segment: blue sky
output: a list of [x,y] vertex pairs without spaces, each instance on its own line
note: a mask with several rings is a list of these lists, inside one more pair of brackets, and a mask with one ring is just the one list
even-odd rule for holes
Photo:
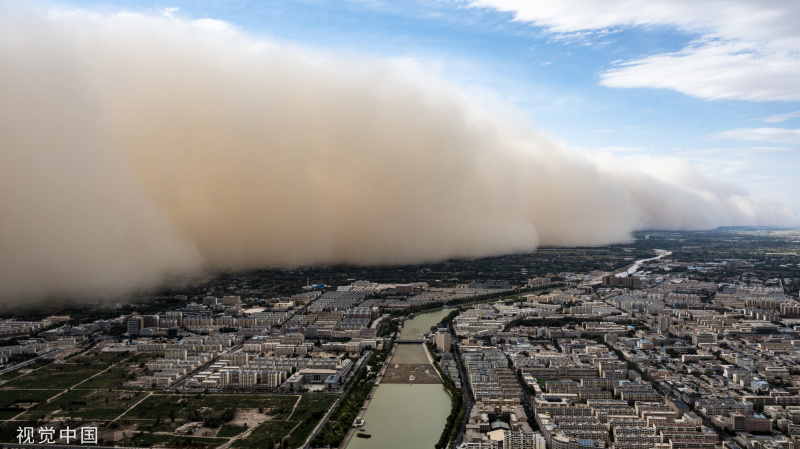
[[292,1],[169,1],[164,3],[68,1],[59,4],[110,12],[122,9],[159,14],[167,8],[178,8],[172,14],[194,19],[207,18],[227,21],[249,35],[339,52],[412,59],[472,92],[490,93],[522,111],[533,127],[589,155],[613,154],[621,158],[660,157],[677,158],[722,181],[737,183],[752,193],[777,197],[800,213],[800,183],[796,175],[800,162],[800,35],[794,24],[800,8],[795,1],[725,0],[654,0],[646,2],[569,0],[554,2],[514,0],[438,1],[324,0]]

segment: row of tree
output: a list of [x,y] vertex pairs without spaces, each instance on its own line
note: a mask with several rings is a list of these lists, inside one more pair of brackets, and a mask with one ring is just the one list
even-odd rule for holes
[[447,419],[446,423],[439,440],[435,445],[435,449],[443,449],[447,447],[448,443],[456,437],[461,422],[466,411],[466,402],[464,399],[464,393],[456,388],[452,382],[438,365],[438,363],[433,364],[441,376],[445,387],[450,394],[452,402],[451,405],[451,411]]
[[367,361],[367,365],[372,366],[371,371],[364,367],[360,369],[351,388],[341,401],[319,433],[311,442],[311,447],[338,447],[350,428],[373,386],[378,371],[391,350],[392,345],[388,344],[383,350],[373,352]]

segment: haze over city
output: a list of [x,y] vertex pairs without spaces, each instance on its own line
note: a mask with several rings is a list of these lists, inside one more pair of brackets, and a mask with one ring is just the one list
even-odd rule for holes
[[633,230],[701,230],[724,226],[797,225],[800,72],[800,32],[793,23],[799,11],[795,2],[652,1],[647,8],[631,8],[624,2],[559,2],[558,6],[489,0],[472,2],[268,2],[177,2],[164,6],[129,2],[0,2],[0,202],[0,297],[5,304],[57,296],[119,295],[175,277],[210,271],[340,263],[393,264],[527,252],[543,245],[597,245],[630,241]]

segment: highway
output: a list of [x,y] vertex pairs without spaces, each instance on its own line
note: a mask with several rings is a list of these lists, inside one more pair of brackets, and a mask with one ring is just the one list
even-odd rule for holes
[[6,368],[0,370],[0,375],[23,367],[31,364],[38,360],[38,359],[46,357],[56,352],[61,351],[61,349],[57,348],[50,348],[38,354],[36,357]]

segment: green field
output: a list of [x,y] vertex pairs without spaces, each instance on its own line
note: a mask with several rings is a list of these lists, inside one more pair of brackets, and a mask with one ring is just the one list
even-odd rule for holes
[[157,445],[164,447],[183,447],[201,449],[208,449],[217,447],[227,442],[226,438],[195,437],[193,436],[180,436],[164,435],[143,433],[139,433],[126,439],[115,442],[119,446],[130,446],[147,447]]
[[56,364],[54,363],[35,372],[22,376],[10,381],[2,386],[3,389],[46,389],[63,390],[69,388],[106,368],[97,369],[78,364]]
[[71,359],[69,361],[52,363],[42,367],[33,372],[20,375],[5,383],[0,387],[4,390],[35,389],[42,389],[63,390],[74,386],[101,372],[114,364],[118,363],[131,357],[128,353],[103,353],[95,355],[86,355]]
[[216,436],[219,438],[228,438],[236,436],[242,433],[249,428],[242,426],[237,426],[225,424],[220,429]]
[[335,400],[334,396],[326,395],[328,396],[303,396],[295,412],[290,419],[300,423],[298,427],[293,431],[288,440],[289,447],[299,447],[313,430]]
[[40,419],[43,415],[50,419],[59,416],[65,416],[87,420],[112,420],[143,398],[146,393],[142,392],[111,391],[103,390],[72,390],[61,395],[50,402],[33,408],[23,415],[20,419]]
[[43,402],[56,395],[59,392],[48,390],[8,390],[1,393],[0,398],[0,408],[6,408],[11,407],[15,404],[21,402]]
[[[235,440],[235,446],[242,448],[261,448],[284,441],[291,447],[300,446],[337,398],[333,394],[182,394],[123,386],[127,381],[145,372],[144,363],[162,354],[101,353],[83,355],[63,361],[31,364],[32,372],[22,374],[18,371],[6,374],[7,383],[0,385],[0,442],[16,442],[19,426],[37,427],[57,418],[69,418],[73,429],[84,423],[94,423],[102,428],[108,426],[123,432],[123,440],[115,441],[115,445],[181,447],[203,449],[216,447],[242,435],[249,430],[247,426],[227,424],[238,410],[251,409],[266,414],[269,419],[254,428],[248,438]],[[188,422],[201,422],[211,428],[219,428],[216,437],[173,435],[174,429]]]
[[21,367],[0,375],[0,380],[10,380],[15,378],[21,375],[20,371],[25,370],[37,369],[50,363],[52,363],[52,359],[39,359],[32,363],[32,364]]
[[255,449],[266,448],[270,448],[281,441],[283,437],[289,433],[297,424],[295,421],[267,421],[258,426],[248,438],[234,442],[233,446],[239,448],[251,448]]
[[130,369],[126,367],[116,367],[102,373],[76,388],[83,389],[106,389],[118,387],[127,381],[130,373]]
[[231,395],[227,394],[213,395],[188,395],[166,394],[154,394],[130,411],[125,417],[132,419],[145,420],[155,420],[159,417],[163,419],[171,414],[181,417],[188,411],[200,409],[206,407],[215,410],[220,410],[231,407],[242,409],[246,408],[255,409],[263,408],[268,413],[273,416],[272,420],[283,420],[288,417],[299,396],[295,395],[264,395],[260,394],[246,395]]

